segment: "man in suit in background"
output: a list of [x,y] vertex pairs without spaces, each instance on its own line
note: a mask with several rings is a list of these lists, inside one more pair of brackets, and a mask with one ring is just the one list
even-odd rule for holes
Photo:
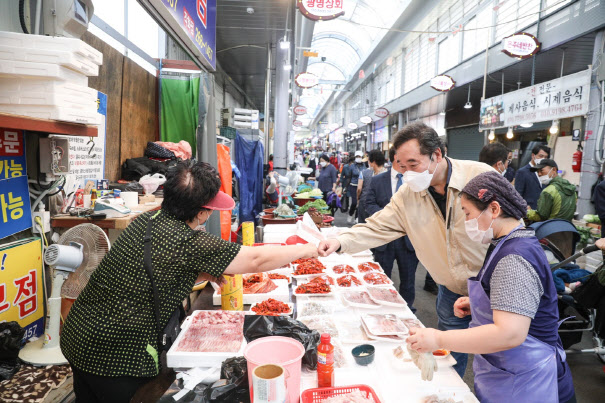
[[[381,266],[384,270],[386,275],[391,277],[394,262],[396,259],[398,267],[400,280],[399,292],[408,304],[413,313],[417,310],[413,306],[415,295],[415,273],[419,262],[414,249],[407,236],[405,236],[386,244],[373,249],[375,259]],[[381,210],[390,202],[392,196],[403,183],[402,175],[398,170],[398,164],[394,164],[395,158],[395,151],[392,147],[389,152],[389,158],[393,166],[385,172],[373,177],[364,199],[366,213],[368,217]]]
[[531,160],[528,165],[521,167],[516,174],[514,184],[515,188],[531,208],[535,210],[537,207],[537,203],[543,188],[536,172],[531,172],[529,168],[537,166],[535,165],[542,159],[550,158],[550,148],[545,145],[536,145],[532,151]]

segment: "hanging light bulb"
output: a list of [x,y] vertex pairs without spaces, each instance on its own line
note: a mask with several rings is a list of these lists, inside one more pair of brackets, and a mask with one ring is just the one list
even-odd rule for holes
[[558,133],[559,129],[559,120],[553,120],[552,124],[549,130],[549,132],[552,134],[554,134]]
[[496,131],[492,130],[489,132],[488,139],[491,141],[495,140],[495,132]]
[[290,46],[290,42],[286,40],[282,40],[284,41],[280,41],[280,48],[284,50],[289,48]]
[[292,68],[292,66],[288,63],[283,65],[283,69],[286,71],[290,71]]
[[524,123],[520,125],[521,127],[525,128],[529,128],[533,126],[533,123]]
[[471,88],[469,84],[468,93],[467,102],[464,107],[466,109],[471,109],[472,107],[472,105],[470,101],[470,92]]
[[508,139],[512,139],[514,137],[513,128],[511,127],[509,127],[507,132],[506,137]]

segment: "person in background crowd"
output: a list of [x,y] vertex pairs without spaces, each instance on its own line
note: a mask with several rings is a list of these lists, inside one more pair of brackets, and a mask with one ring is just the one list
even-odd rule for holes
[[309,162],[307,167],[311,169],[312,169],[312,172],[308,175],[311,177],[316,178],[318,173],[319,165],[319,157],[318,159],[315,151],[313,151],[312,153],[311,151]]
[[[415,298],[415,273],[419,262],[414,249],[408,237],[406,236],[394,240],[387,244],[376,247],[372,250],[375,259],[381,266],[387,275],[391,278],[394,261],[397,261],[399,275],[400,281],[399,292],[406,301],[413,313],[417,310],[413,306]],[[399,167],[395,162],[395,151],[392,146],[389,152],[389,158],[393,164],[392,168],[372,178],[370,185],[366,192],[364,199],[365,209],[368,216],[369,217],[381,210],[390,202],[392,197],[403,183],[402,174]],[[370,154],[371,160],[373,150]]]
[[267,198],[270,204],[277,204],[279,196],[279,184],[277,180],[279,176],[278,172],[272,171],[268,175],[266,179],[266,183],[269,183],[266,189]]
[[160,329],[164,329],[171,315],[190,293],[196,281],[206,280],[221,283],[223,274],[259,273],[275,269],[299,258],[317,257],[317,248],[311,245],[283,246],[257,248],[244,246],[226,241],[205,231],[205,224],[215,210],[232,210],[236,204],[232,198],[219,190],[221,185],[217,171],[209,164],[184,161],[168,174],[161,210],[141,214],[123,231],[108,251],[73,305],[63,325],[60,341],[61,351],[72,367],[75,396],[78,403],[127,403],[141,386],[153,380],[161,369],[158,327],[154,313],[152,289],[143,261],[146,232],[150,226],[153,274],[160,300]]
[[339,163],[338,158],[336,154],[336,151],[334,151],[333,150],[332,155],[330,158],[330,162],[338,171],[339,167]]
[[513,155],[512,151],[509,150],[508,158],[508,167],[504,176],[508,181],[512,183],[514,181],[515,175],[515,170],[512,166]]
[[[341,253],[354,253],[385,244],[407,235],[414,247],[419,260],[439,285],[436,305],[439,328],[443,330],[467,328],[471,318],[459,318],[454,315],[453,306],[455,301],[468,291],[466,279],[477,274],[482,265],[487,246],[472,242],[466,233],[463,213],[459,196],[461,190],[472,178],[486,171],[494,171],[490,166],[474,161],[464,161],[443,157],[444,150],[438,135],[432,128],[421,122],[415,122],[402,128],[393,138],[396,161],[403,174],[403,184],[385,208],[367,219],[365,224],[360,224],[341,233],[337,238],[322,241],[319,246],[320,256],[326,256],[337,251]],[[468,355],[452,352],[457,363],[454,367],[460,376],[464,376]]]
[[349,216],[346,221],[351,224],[355,221],[357,206],[357,191],[358,183],[361,173],[364,168],[364,165],[362,161],[362,157],[363,153],[360,151],[355,151],[354,162],[350,166],[351,180],[348,189],[348,193],[351,199],[349,211]]
[[602,238],[605,238],[605,181],[601,180],[595,187],[593,195],[593,201],[595,206],[596,212],[601,222],[601,234]]
[[538,162],[542,159],[550,157],[550,148],[545,145],[536,145],[532,151],[531,160],[529,164],[520,168],[515,176],[514,187],[532,209],[536,209],[538,199],[543,188],[538,177],[537,173],[530,171],[530,167],[535,167]]
[[269,173],[273,171],[274,170],[273,155],[274,154],[270,154],[268,160],[269,169]]
[[510,162],[508,158],[510,151],[508,148],[501,143],[496,142],[484,146],[479,154],[479,162],[485,163],[495,169],[499,173],[504,176],[507,170],[509,163]]
[[423,353],[443,348],[475,354],[473,363],[475,391],[480,402],[576,402],[571,374],[558,332],[559,322],[558,298],[549,263],[533,230],[522,226],[519,222],[526,212],[526,203],[507,180],[494,172],[487,172],[474,178],[461,191],[461,201],[467,234],[474,243],[490,244],[484,264],[477,276],[468,280],[469,297],[458,298],[454,306],[457,317],[472,316],[470,329],[444,332],[433,329],[412,328],[406,342],[411,348]]
[[531,172],[538,172],[540,183],[545,187],[539,197],[536,209],[528,208],[527,218],[532,221],[544,221],[556,218],[572,221],[575,213],[577,198],[576,187],[568,181],[558,175],[558,167],[555,161],[550,159],[542,159],[536,166],[531,168]]
[[323,200],[327,202],[327,198],[329,193],[335,191],[336,187],[337,177],[337,171],[335,167],[330,163],[330,158],[327,154],[323,154],[320,158],[320,173],[318,179],[318,188],[322,191],[323,195]]
[[384,169],[385,160],[383,152],[378,150],[372,150],[369,154],[369,162],[370,168],[364,169],[360,176],[357,188],[358,212],[358,223],[365,223],[365,219],[367,216],[364,203],[364,199],[373,177],[386,171],[385,167]]
[[351,166],[354,162],[354,158],[348,157],[343,161],[342,169],[337,183],[337,185],[343,186],[342,187],[341,205],[343,206],[342,211],[343,213],[347,213],[349,210],[350,199],[349,186],[351,182]]

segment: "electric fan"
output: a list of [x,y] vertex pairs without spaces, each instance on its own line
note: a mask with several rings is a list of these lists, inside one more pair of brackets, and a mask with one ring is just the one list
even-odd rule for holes
[[58,365],[68,363],[60,350],[59,337],[62,296],[75,299],[85,287],[90,277],[110,247],[108,238],[101,228],[93,224],[81,224],[70,229],[61,236],[58,243],[49,246],[45,251],[44,260],[47,265],[53,268],[51,296],[48,300],[48,314],[44,337],[29,343],[20,351],[19,358],[25,362],[34,365]]

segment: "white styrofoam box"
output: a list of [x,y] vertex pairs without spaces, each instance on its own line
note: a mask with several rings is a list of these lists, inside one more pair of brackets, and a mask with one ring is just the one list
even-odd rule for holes
[[64,51],[60,51],[44,49],[22,48],[2,45],[0,41],[0,60],[8,60],[23,61],[37,63],[51,63],[61,65],[72,69],[88,76],[98,76],[99,66],[90,60],[80,54]]
[[9,32],[0,32],[0,44],[7,46],[11,46],[21,48],[27,48],[42,49],[54,51],[72,52],[80,55],[91,61],[98,66],[102,65],[103,61],[103,56],[101,52],[79,39],[73,38],[57,37]]
[[97,108],[96,102],[97,98],[97,94],[75,95],[69,93],[55,92],[32,92],[10,91],[0,91],[0,104],[29,105],[43,105],[58,106],[63,108],[76,109],[83,109],[88,110]]
[[4,78],[0,77],[0,95],[4,92],[13,92],[32,93],[37,92],[60,93],[71,96],[88,97],[94,97],[95,103],[98,96],[98,90],[66,81],[59,81],[51,79],[42,78],[30,79],[26,79]]
[[45,105],[24,105],[0,104],[0,112],[36,118],[63,121],[83,124],[98,125],[100,124],[100,116],[97,112],[96,105],[89,110],[87,109],[74,109]]
[[76,85],[84,86],[88,87],[88,77],[83,74],[62,66],[56,64],[44,63],[36,63],[20,61],[4,60],[0,62],[0,78],[12,77],[31,78],[43,78],[66,81]]
[[[266,300],[270,298],[286,303],[290,303],[290,296],[288,282],[287,280],[273,280],[278,287],[272,291],[268,293],[256,294],[243,294],[243,305],[252,305]],[[213,296],[213,305],[221,305],[221,295],[215,290]]]

